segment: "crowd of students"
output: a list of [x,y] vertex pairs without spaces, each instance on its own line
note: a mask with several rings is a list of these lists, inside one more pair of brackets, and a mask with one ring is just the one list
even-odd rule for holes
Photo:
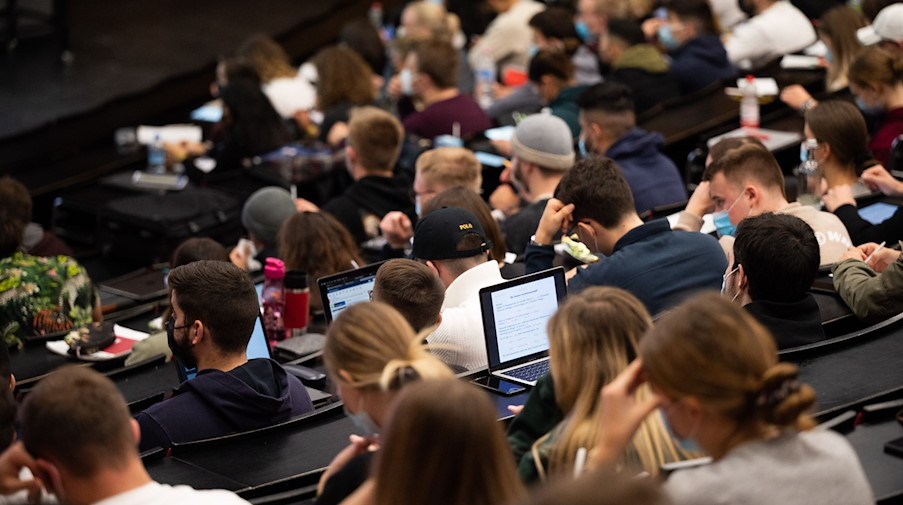
[[[42,380],[20,408],[21,439],[0,456],[0,493],[47,491],[72,504],[241,502],[233,495],[155,484],[142,467],[138,451],[268,426],[314,409],[303,384],[274,361],[245,356],[259,301],[250,276],[273,257],[315,278],[381,261],[370,300],[343,310],[328,328],[322,362],[356,432],[320,478],[317,503],[570,503],[572,494],[589,503],[874,503],[872,492],[850,444],[831,431],[813,431],[814,392],[776,351],[826,340],[818,305],[809,290],[820,267],[832,267],[837,291],[856,316],[872,322],[903,312],[903,258],[893,246],[903,238],[903,211],[875,226],[859,217],[856,198],[875,191],[903,197],[903,183],[891,175],[896,140],[903,132],[903,4],[865,0],[856,10],[839,2],[672,0],[486,1],[495,18],[476,33],[472,10],[421,0],[404,4],[391,31],[357,19],[342,29],[340,45],[326,47],[298,69],[269,37],[255,35],[219,63],[211,92],[221,99],[224,114],[206,143],[167,144],[170,162],[211,155],[218,173],[241,170],[250,159],[293,142],[316,142],[343,153],[347,169],[326,174],[306,200],[278,187],[262,188],[245,201],[240,218],[249,238],[236,246],[191,238],[172,255],[164,329],[136,347],[131,363],[162,352],[200,371],[165,400],[131,418],[113,383],[90,370],[66,368]],[[816,44],[831,96],[817,100],[800,86],[785,87],[780,99],[805,114],[805,145],[817,168],[808,187],[826,210],[793,201],[776,157],[755,137],[726,138],[709,149],[704,175],[691,194],[677,165],[661,152],[664,136],[638,127],[637,118],[676,98],[714,91],[740,74]],[[0,178],[0,330],[7,345],[102,320],[92,282],[63,242],[31,222],[31,201],[21,183]],[[485,393],[453,376],[487,366],[479,289],[560,264],[568,267],[568,297],[548,324],[551,373],[539,380],[505,434]],[[15,403],[4,386],[0,395],[0,434],[11,443]],[[662,464],[711,455],[710,465],[676,472],[660,485]],[[490,181],[476,150],[508,156],[498,181]],[[643,220],[652,210],[687,202],[673,220]],[[486,137],[487,128],[512,125],[510,138]],[[325,301],[311,292],[311,317],[321,318]],[[0,375],[15,385],[7,359],[0,359]],[[700,233],[709,217],[717,232]],[[485,80],[487,60],[496,79]]]

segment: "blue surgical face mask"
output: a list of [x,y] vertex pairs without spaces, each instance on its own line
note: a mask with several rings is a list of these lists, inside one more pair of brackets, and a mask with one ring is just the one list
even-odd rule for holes
[[736,226],[731,222],[728,210],[723,210],[712,214],[714,224],[719,234],[723,236],[734,236],[736,232]]
[[725,236],[734,236],[736,232],[736,226],[731,221],[729,213],[737,203],[742,195],[739,195],[730,206],[726,209],[712,214],[713,222],[720,235]]
[[348,416],[354,425],[357,431],[356,434],[366,438],[379,436],[380,431],[379,426],[375,423],[369,414],[360,405],[357,413],[351,413],[347,406],[343,406],[343,410],[346,416]]
[[582,158],[589,158],[589,152],[586,143],[585,138],[581,135],[578,142],[578,149],[580,154]]
[[418,217],[422,217],[422,203],[420,195],[418,194],[419,195],[415,195],[415,212]]
[[589,27],[585,22],[581,21],[577,21],[575,24],[575,28],[580,39],[586,42],[593,40],[595,38]]
[[864,99],[860,96],[856,95],[854,98],[855,103],[860,110],[867,115],[875,116],[880,114],[884,111],[884,107],[880,105],[874,106],[867,104]]
[[833,64],[834,62],[834,57],[833,53],[829,48],[826,52],[824,57],[827,62]]
[[539,51],[539,47],[535,44],[532,44],[529,49],[528,54],[530,58],[530,59],[534,58]]
[[[704,451],[699,446],[697,442],[690,437],[684,438],[676,433],[671,426],[668,416],[665,411],[660,413],[664,421],[665,426],[672,439],[676,441],[682,450],[689,452],[703,453]],[[695,431],[695,429],[691,431]]]
[[667,24],[660,25],[658,32],[658,39],[668,52],[672,52],[679,48],[681,44],[675,37],[671,26]]
[[414,96],[413,83],[413,76],[411,70],[405,67],[400,73],[400,80],[402,88],[402,93],[406,96]]

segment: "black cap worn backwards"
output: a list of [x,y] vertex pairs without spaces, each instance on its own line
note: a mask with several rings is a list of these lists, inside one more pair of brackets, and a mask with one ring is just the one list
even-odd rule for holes
[[[479,221],[473,214],[466,210],[454,207],[443,207],[432,212],[419,221],[414,231],[413,250],[412,254],[415,259],[432,260],[441,260],[472,257],[488,251],[493,245],[488,239]],[[461,251],[457,250],[459,242],[468,234],[478,234],[482,240],[480,247]]]

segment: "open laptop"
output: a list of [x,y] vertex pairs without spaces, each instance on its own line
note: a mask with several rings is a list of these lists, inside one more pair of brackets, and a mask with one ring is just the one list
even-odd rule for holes
[[548,321],[556,311],[566,295],[565,270],[560,267],[528,275],[506,282],[481,289],[479,293],[488,359],[488,368],[491,375],[526,385],[535,386],[537,379],[549,371],[549,343],[547,331]]
[[327,323],[331,323],[334,318],[343,310],[357,303],[370,301],[377,271],[382,264],[381,262],[319,278],[317,282],[323,305]]
[[[271,358],[271,347],[264,328],[262,314],[259,313],[254,326],[247,348],[247,359],[266,358]],[[197,373],[197,368],[186,368],[179,360],[174,360],[178,371],[180,383],[195,377]],[[257,291],[259,300],[262,292],[263,283],[258,283],[255,287]]]

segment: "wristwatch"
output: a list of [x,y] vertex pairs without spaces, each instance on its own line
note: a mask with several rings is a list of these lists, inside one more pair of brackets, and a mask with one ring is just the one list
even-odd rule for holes
[[535,234],[530,237],[530,241],[529,244],[532,245],[540,246],[545,247],[551,246],[553,244],[543,244],[536,241],[536,236]]

